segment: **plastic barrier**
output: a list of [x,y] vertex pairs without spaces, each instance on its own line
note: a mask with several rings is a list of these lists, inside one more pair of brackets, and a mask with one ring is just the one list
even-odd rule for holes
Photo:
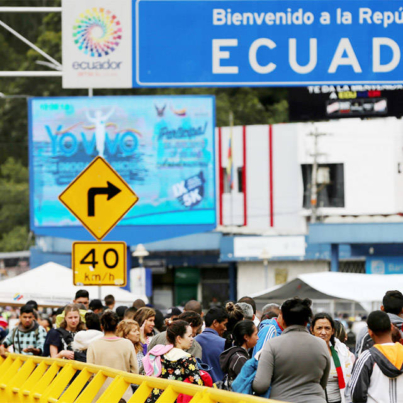
[[[184,394],[192,396],[191,403],[276,403],[276,401],[210,388],[193,385],[181,382],[132,374],[104,367],[68,360],[13,354],[8,354],[6,359],[0,357],[0,403],[32,403],[91,403],[108,377],[114,379],[96,402],[101,403],[118,403],[129,386],[134,384],[139,386],[127,403],[144,403],[154,387],[164,390],[157,403],[174,403],[179,394]],[[78,371],[77,377],[73,378]]]

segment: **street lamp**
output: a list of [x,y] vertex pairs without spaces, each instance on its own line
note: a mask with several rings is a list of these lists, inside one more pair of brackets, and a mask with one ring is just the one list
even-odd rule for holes
[[268,287],[268,261],[271,257],[270,253],[267,247],[265,247],[262,251],[259,256],[259,259],[263,260],[263,262],[265,270],[265,282],[266,290]]
[[135,250],[131,255],[138,258],[140,267],[143,267],[143,258],[149,255],[149,253],[146,249],[143,244],[138,244]]

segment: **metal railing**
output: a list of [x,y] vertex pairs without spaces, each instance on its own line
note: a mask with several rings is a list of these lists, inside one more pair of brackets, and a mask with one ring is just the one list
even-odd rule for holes
[[0,402],[5,403],[88,403],[93,402],[98,393],[108,378],[114,378],[110,384],[98,399],[97,403],[118,403],[131,384],[139,386],[127,403],[144,403],[154,388],[164,390],[156,403],[174,403],[180,394],[192,396],[191,403],[275,403],[277,401],[205,387],[190,384],[182,382],[133,374],[108,368],[76,361],[15,354],[11,353],[5,358],[0,357]]

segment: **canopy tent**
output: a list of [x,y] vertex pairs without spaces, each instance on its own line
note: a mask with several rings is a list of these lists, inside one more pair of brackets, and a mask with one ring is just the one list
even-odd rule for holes
[[[80,289],[85,289],[89,292],[90,300],[99,298],[98,287],[94,286],[73,286],[72,270],[56,263],[50,262],[12,278],[0,281],[0,304],[5,305],[19,305],[24,304],[30,300],[35,300],[41,306],[63,306],[73,301],[76,292]],[[136,295],[118,287],[110,286],[101,286],[101,299],[110,294],[114,295],[117,306],[122,305],[131,305],[136,299],[141,298],[147,303],[149,299],[144,295]]]
[[388,290],[403,290],[403,275],[376,275],[345,273],[324,272],[319,273],[303,274],[281,286],[277,286],[252,295],[259,307],[271,301],[281,301],[294,296],[298,296],[302,298],[309,298],[313,300],[354,301],[362,306],[368,311],[379,309],[383,297]]

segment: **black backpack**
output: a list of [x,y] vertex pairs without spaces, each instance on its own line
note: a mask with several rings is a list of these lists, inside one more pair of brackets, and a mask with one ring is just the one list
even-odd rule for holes
[[56,331],[61,335],[61,339],[63,346],[63,350],[66,350],[73,351],[72,344],[74,337],[70,332],[62,328],[57,328]]
[[58,329],[51,329],[48,333],[45,340],[42,356],[47,357],[51,356],[50,355],[50,345],[49,341],[50,335],[55,333],[56,331],[61,336],[62,346],[62,350],[64,349],[72,351],[72,347],[71,345],[73,341],[73,335],[69,332],[64,329],[60,328],[56,328]]

